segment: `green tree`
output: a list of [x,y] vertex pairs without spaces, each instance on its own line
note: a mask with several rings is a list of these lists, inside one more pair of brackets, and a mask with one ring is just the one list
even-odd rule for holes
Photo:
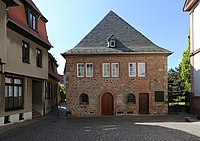
[[60,84],[60,89],[61,101],[65,101],[66,97],[66,89],[64,85],[65,84]]
[[183,56],[181,64],[181,71],[180,75],[184,83],[185,87],[185,92],[189,92],[191,91],[191,87],[190,74],[190,55],[189,57],[190,49],[190,38],[188,35],[188,46],[187,50],[183,53]]
[[175,93],[173,92],[177,92],[181,93],[184,88],[184,84],[180,75],[181,71],[181,65],[177,66],[179,67],[175,67],[175,69],[171,68],[168,72],[168,79],[169,87],[169,91]]

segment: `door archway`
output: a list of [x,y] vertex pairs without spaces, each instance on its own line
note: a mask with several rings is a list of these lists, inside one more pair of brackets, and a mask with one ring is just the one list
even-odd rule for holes
[[101,107],[102,115],[113,115],[113,111],[114,107],[113,109],[114,105],[114,102],[112,94],[108,93],[104,93],[102,96],[101,100],[102,104],[101,102]]

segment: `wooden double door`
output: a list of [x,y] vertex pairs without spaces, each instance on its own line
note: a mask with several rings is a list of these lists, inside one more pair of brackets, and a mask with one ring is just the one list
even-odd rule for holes
[[103,115],[113,115],[113,111],[114,103],[112,94],[108,93],[107,93],[103,94],[103,95],[101,99],[101,107],[102,109],[101,108],[102,114]]
[[149,114],[149,94],[147,93],[140,93],[139,96],[139,114]]

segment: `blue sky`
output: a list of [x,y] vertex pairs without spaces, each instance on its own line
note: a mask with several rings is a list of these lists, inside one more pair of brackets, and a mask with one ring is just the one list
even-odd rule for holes
[[50,51],[57,60],[59,66],[58,71],[61,75],[63,72],[65,61],[63,57],[60,54],[72,48],[90,32],[110,10],[112,10],[140,32],[157,45],[164,48],[168,49],[174,53],[168,57],[168,68],[172,68],[177,67],[180,62],[182,58],[182,53],[187,49],[188,43],[189,21],[189,14],[182,11],[184,4],[185,0],[50,0],[33,0],[44,16],[48,19],[47,28],[48,36],[50,41],[54,48]]

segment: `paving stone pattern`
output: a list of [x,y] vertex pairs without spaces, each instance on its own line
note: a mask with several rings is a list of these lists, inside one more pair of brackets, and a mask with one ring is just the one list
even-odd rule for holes
[[53,113],[53,114],[42,118],[38,120],[28,121],[21,124],[17,124],[13,127],[5,126],[5,129],[2,133],[2,126],[0,129],[0,141],[57,141],[170,141],[200,141],[200,136],[199,123],[196,119],[195,122],[185,122],[183,115],[154,116],[141,116],[137,117],[129,116],[117,116],[113,117],[109,116],[97,117],[68,117],[57,115]]

